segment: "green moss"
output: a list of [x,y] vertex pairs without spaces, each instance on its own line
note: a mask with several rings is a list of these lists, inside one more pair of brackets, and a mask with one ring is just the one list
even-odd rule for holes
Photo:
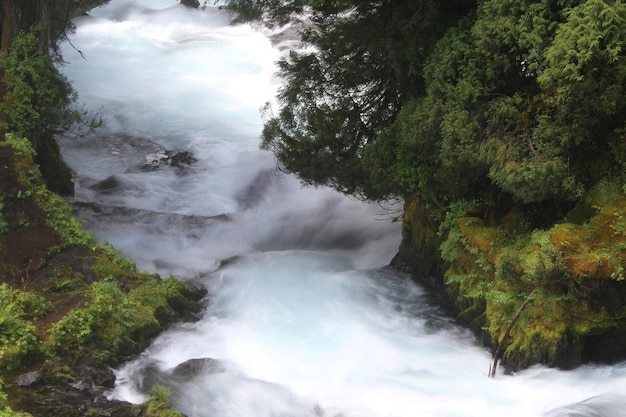
[[[613,279],[621,281],[625,279],[624,266],[626,262],[626,197],[620,192],[619,188],[614,187],[611,198],[602,197],[603,205],[597,206],[597,214],[589,219],[588,223],[581,225],[574,225],[566,223],[558,225],[552,231],[549,239],[563,252],[568,270],[572,276],[580,280],[588,278],[593,279]],[[598,194],[598,189],[593,189],[594,194]],[[596,197],[594,201],[599,202],[600,198]]]
[[[626,305],[622,302],[626,294],[626,287],[623,282],[626,262],[626,199],[619,185],[604,182],[589,192],[586,200],[594,205],[594,214],[582,224],[562,223],[550,229],[521,233],[522,228],[516,228],[518,233],[509,233],[510,227],[489,227],[479,218],[462,218],[458,220],[458,229],[450,229],[445,243],[441,245],[442,256],[451,263],[445,276],[448,293],[459,311],[459,319],[466,323],[476,323],[481,320],[493,347],[499,343],[517,311],[531,291],[536,291],[506,340],[503,361],[513,370],[539,362],[566,367],[574,366],[580,363],[584,348],[583,339],[595,335],[626,331]],[[508,226],[515,223],[511,216],[505,221]]]
[[[14,303],[6,306],[7,316],[14,315],[14,319],[5,321],[5,326],[13,326],[7,332],[12,337],[6,339],[1,355],[7,366],[18,367],[21,359],[35,350],[21,346],[39,346],[33,323],[46,316],[48,303],[43,301],[43,296],[58,297],[64,294],[69,302],[76,304],[66,315],[56,322],[44,327],[41,334],[45,336],[44,347],[54,355],[72,355],[82,352],[88,352],[102,360],[116,361],[120,355],[140,350],[168,323],[176,319],[191,304],[187,297],[193,292],[189,287],[172,278],[162,280],[157,276],[139,272],[134,262],[126,258],[108,243],[99,246],[92,235],[84,232],[81,222],[73,216],[72,209],[63,199],[48,190],[41,180],[39,172],[32,160],[33,151],[29,141],[13,135],[7,135],[3,145],[12,146],[15,161],[14,166],[20,182],[16,197],[36,205],[44,216],[46,224],[59,235],[61,243],[48,248],[46,262],[55,267],[47,273],[44,295],[21,293],[23,309],[16,316]],[[64,262],[65,253],[71,250],[75,252]],[[60,308],[65,308],[63,302],[56,301]],[[22,226],[27,229],[31,227],[29,222]],[[33,336],[25,342],[27,336]]]
[[[48,333],[47,345],[56,353],[70,349],[75,350],[93,349],[102,346],[106,346],[105,350],[110,350],[112,354],[117,354],[117,350],[122,343],[129,340],[133,330],[150,323],[156,324],[156,320],[153,315],[153,310],[149,307],[141,305],[134,297],[123,292],[115,282],[99,281],[92,283],[89,300],[83,308],[74,309],[51,327]],[[105,356],[109,353],[103,352]]]
[[402,233],[402,242],[399,248],[398,253],[394,261],[394,265],[414,271],[418,271],[428,274],[442,269],[440,256],[437,250],[443,239],[438,233],[439,225],[432,217],[424,205],[424,201],[416,196],[410,196],[405,199]]
[[139,273],[135,264],[131,259],[124,257],[122,253],[107,242],[104,242],[101,247],[94,251],[95,257],[95,261],[91,268],[95,274],[97,279],[103,280],[106,279],[110,280],[114,279],[123,284],[127,280],[135,281]]
[[184,415],[177,411],[171,408],[171,406],[167,403],[165,403],[157,399],[152,399],[147,402],[144,417],[184,417]]

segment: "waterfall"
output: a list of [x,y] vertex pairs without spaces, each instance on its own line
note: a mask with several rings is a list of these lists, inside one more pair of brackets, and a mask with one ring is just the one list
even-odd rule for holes
[[[158,383],[173,388],[172,404],[190,417],[219,416],[455,416],[626,416],[626,363],[610,366],[587,365],[570,372],[534,367],[514,375],[487,376],[491,356],[470,333],[454,324],[407,275],[386,268],[400,242],[400,224],[390,220],[399,213],[397,203],[384,207],[351,199],[326,188],[303,187],[298,179],[277,170],[273,155],[259,149],[262,106],[271,101],[280,85],[273,66],[281,52],[266,33],[244,25],[230,26],[231,16],[213,5],[197,10],[184,8],[175,0],[112,0],[110,4],[75,20],[76,33],[62,51],[68,63],[61,68],[74,85],[85,108],[101,113],[106,125],[93,131],[77,129],[60,139],[64,157],[77,174],[75,208],[100,241],[111,242],[142,269],[183,280],[209,289],[200,321],[177,325],[157,338],[143,354],[116,370],[118,378],[110,397],[137,402],[145,400],[151,387]],[[190,152],[192,159],[180,164],[150,165],[167,154]]]

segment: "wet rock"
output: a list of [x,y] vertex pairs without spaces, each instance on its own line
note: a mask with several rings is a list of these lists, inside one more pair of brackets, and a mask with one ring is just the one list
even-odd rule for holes
[[186,151],[178,152],[174,152],[166,150],[161,150],[149,154],[145,156],[145,161],[141,167],[144,170],[151,171],[165,165],[180,168],[190,165],[197,161],[190,152]]
[[50,361],[46,362],[40,371],[34,371],[20,376],[15,385],[5,387],[15,409],[25,411],[34,417],[53,416],[73,417],[96,416],[125,417],[138,417],[142,413],[142,408],[127,402],[107,399],[106,394],[108,387],[113,387],[114,375],[106,364],[91,359],[84,359],[74,363]]
[[148,394],[155,385],[162,385],[172,388],[175,393],[180,393],[184,391],[185,384],[194,379],[201,376],[224,372],[225,370],[221,363],[217,360],[209,358],[195,358],[184,362],[173,368],[168,369],[164,369],[162,363],[154,360],[147,360],[138,362],[136,371],[131,373],[129,378],[132,384],[140,391]]
[[89,185],[89,189],[96,191],[103,194],[112,194],[116,193],[119,189],[123,187],[124,185],[120,178],[114,175],[112,175],[103,180],[96,183],[90,186]]
[[195,358],[182,363],[175,367],[172,372],[172,377],[185,381],[203,374],[223,372],[224,369],[220,362],[214,359],[208,358]]
[[181,4],[187,7],[194,8],[198,8],[200,7],[200,3],[199,0],[181,0]]
[[51,133],[46,132],[43,139],[39,141],[34,159],[39,166],[40,171],[49,189],[54,192],[62,196],[73,196],[75,189],[73,178],[74,174],[62,157],[58,143],[54,138]]
[[177,167],[182,167],[186,165],[190,165],[197,161],[190,152],[186,151],[175,153],[170,159],[170,165]]
[[33,386],[37,384],[41,381],[42,377],[41,373],[38,371],[33,371],[20,375],[17,380],[17,385],[21,387],[29,387]]
[[110,367],[101,362],[95,361],[87,361],[79,363],[76,367],[76,373],[78,378],[85,384],[91,387],[100,387],[113,388],[115,380],[115,375]]

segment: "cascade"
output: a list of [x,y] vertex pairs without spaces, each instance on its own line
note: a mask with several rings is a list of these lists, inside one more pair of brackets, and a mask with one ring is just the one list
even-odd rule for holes
[[[487,378],[490,355],[469,332],[455,325],[409,277],[386,267],[399,245],[400,225],[391,221],[398,206],[382,207],[351,199],[324,188],[306,188],[295,178],[278,171],[272,154],[258,148],[262,123],[260,109],[273,98],[281,83],[273,74],[282,49],[271,42],[268,34],[244,25],[230,26],[230,16],[215,6],[194,10],[181,7],[176,0],[112,0],[109,4],[77,19],[72,45],[64,44],[65,74],[72,82],[86,108],[101,112],[106,124],[93,132],[75,131],[61,138],[62,153],[77,174],[75,208],[100,241],[108,241],[135,260],[139,268],[166,276],[171,274],[210,291],[200,321],[178,325],[161,335],[143,354],[117,369],[118,383],[111,397],[137,402],[144,401],[154,383],[173,387],[172,404],[190,417],[219,416],[519,416],[626,416],[626,363],[609,366],[588,365],[569,372],[535,367],[516,374]],[[169,152],[193,156],[182,164],[161,163]]]

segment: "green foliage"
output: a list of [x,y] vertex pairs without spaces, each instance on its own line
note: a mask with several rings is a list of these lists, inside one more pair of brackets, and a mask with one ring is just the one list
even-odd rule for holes
[[15,308],[19,315],[26,320],[32,321],[40,319],[50,311],[50,303],[40,294],[26,290],[14,290],[13,293]]
[[181,413],[171,408],[168,404],[163,402],[156,399],[150,399],[148,403],[145,416],[148,417],[185,417]]
[[58,232],[61,237],[63,243],[61,247],[53,248],[52,251],[59,251],[65,248],[82,246],[95,249],[96,243],[95,237],[91,234],[84,231],[82,222],[73,215],[72,208],[66,201],[56,194],[51,192],[45,187],[41,186],[36,189],[34,196],[40,208],[46,216],[46,221],[49,226]]
[[46,224],[58,232],[62,240],[62,245],[51,249],[51,255],[65,248],[81,246],[93,248],[97,245],[93,235],[85,232],[81,221],[74,216],[70,205],[58,195],[48,190],[42,182],[41,175],[37,166],[33,164],[34,150],[29,140],[11,133],[5,135],[5,139],[0,145],[11,146],[14,152],[14,160],[15,170],[18,177],[18,182],[23,188],[18,191],[16,197],[21,198],[33,198],[46,217]]
[[[313,12],[312,23],[302,33],[303,42],[308,48],[299,52],[294,51],[279,63],[279,72],[284,82],[278,98],[281,107],[276,115],[270,113],[263,132],[263,146],[275,152],[284,170],[297,173],[304,182],[317,185],[322,184],[333,186],[342,192],[376,198],[392,194],[385,187],[371,184],[368,163],[361,160],[365,148],[387,126],[393,121],[404,100],[422,91],[424,87],[421,69],[435,37],[442,32],[457,16],[445,14],[443,9],[461,13],[471,7],[471,2],[451,2],[443,7],[440,2],[424,1],[385,1],[379,3],[347,2],[339,3],[351,9],[350,13],[335,13],[324,8]],[[263,2],[250,2],[265,8],[274,6]],[[331,2],[323,2],[323,6],[330,6]],[[379,161],[376,167],[384,167]]]
[[[555,361],[558,349],[570,345],[592,329],[594,320],[624,329],[623,287],[618,287],[625,278],[626,193],[626,5],[623,1],[585,0],[534,1],[490,0],[462,2],[405,1],[339,2],[334,10],[318,8],[330,2],[312,4],[312,24],[302,34],[306,50],[292,54],[278,64],[285,83],[278,96],[280,109],[275,116],[268,109],[262,145],[274,151],[283,169],[298,174],[305,183],[330,185],[343,192],[377,200],[396,196],[407,199],[402,248],[416,250],[404,258],[426,254],[425,242],[439,246],[441,260],[449,265],[446,278],[448,292],[462,311],[484,309],[484,324],[493,341],[498,341],[522,302],[533,295],[512,333],[505,359],[524,366],[536,361]],[[276,12],[287,18],[308,2],[231,1],[256,10],[256,17]],[[421,230],[438,231],[436,240]],[[615,296],[607,288],[620,289]]]
[[16,412],[11,409],[7,402],[7,395],[2,390],[4,383],[0,378],[0,417],[31,417],[30,414],[20,412]]
[[54,129],[67,126],[76,119],[74,114],[69,108],[75,99],[75,95],[69,83],[58,71],[54,66],[49,56],[39,50],[39,40],[38,33],[43,29],[37,24],[30,31],[21,33],[12,41],[9,54],[0,56],[0,72],[4,72],[4,81],[6,93],[0,102],[0,112],[3,116],[0,127],[4,132],[12,132],[19,136],[30,138],[35,146],[41,133],[46,129]]
[[441,236],[445,236],[450,230],[458,230],[458,222],[461,218],[466,217],[474,210],[480,206],[479,201],[468,201],[462,200],[449,204],[448,210],[445,214],[445,218],[440,221],[438,234]]
[[90,299],[84,307],[71,310],[68,314],[50,328],[47,343],[53,350],[58,352],[70,349],[88,349],[98,345],[106,346],[114,353],[121,343],[128,341],[133,330],[143,325],[157,322],[153,316],[153,310],[140,304],[137,300],[122,291],[115,282],[93,282],[91,289]]
[[17,184],[23,188],[18,190],[16,197],[21,198],[31,197],[32,193],[32,186],[40,182],[40,173],[37,166],[33,164],[33,159],[35,152],[30,141],[27,139],[16,135],[12,133],[8,133],[4,135],[4,140],[0,142],[0,146],[10,146],[13,150],[13,160],[14,170],[17,176]]
[[[284,170],[297,173],[306,183],[330,185],[342,191],[375,199],[416,193],[443,218],[449,204],[464,200],[498,201],[497,211],[504,214],[515,204],[539,206],[546,203],[557,213],[579,199],[602,171],[622,172],[624,165],[622,132],[626,107],[622,44],[625,31],[625,6],[620,2],[566,0],[557,2],[513,2],[500,0],[446,4],[423,2],[340,3],[339,7],[352,7],[353,13],[344,15],[314,10],[313,29],[302,32],[310,51],[292,54],[278,65],[286,86],[279,92],[280,112],[267,118],[263,145],[275,152]],[[230,2],[272,14],[281,8],[273,1]],[[285,7],[303,7],[303,2],[286,2]]]
[[0,195],[0,234],[4,234],[8,232],[8,224],[5,217],[4,208],[5,210],[4,197]]
[[108,242],[104,242],[100,245],[104,250],[104,254],[98,257],[96,262],[91,268],[97,275],[101,279],[111,280],[121,276],[130,275],[138,272],[135,264],[132,259],[124,257],[120,250],[116,249]]
[[159,384],[155,384],[150,391],[150,400],[148,401],[148,405],[146,409],[146,417],[183,417],[183,415],[177,411],[171,408],[170,401],[172,394],[172,390],[170,387]]
[[523,271],[522,279],[530,284],[547,286],[555,281],[562,279],[567,278],[565,271],[565,261],[562,253],[549,238],[549,234],[545,232],[537,231],[531,235],[531,242],[526,246],[530,248],[530,253],[524,253],[520,261],[520,266]]
[[150,276],[145,278],[144,282],[132,290],[133,295],[140,300],[142,304],[156,308],[165,304],[168,299],[174,299],[182,296],[183,292],[189,288],[186,284],[180,281],[172,275],[166,278],[161,278],[155,275]]
[[159,384],[155,384],[150,391],[150,396],[155,399],[168,405],[172,394],[172,390],[171,387],[166,386]]
[[39,341],[34,327],[26,318],[25,310],[28,306],[28,302],[24,300],[29,298],[23,295],[19,295],[3,282],[0,286],[0,368],[7,370],[12,370],[18,368],[23,362],[26,359],[39,351]]
[[546,68],[538,78],[539,82],[545,86],[557,84],[563,89],[572,89],[589,78],[598,80],[598,72],[602,71],[605,66],[609,68],[618,61],[622,60],[624,37],[624,27],[626,15],[626,5],[619,1],[587,0],[566,12],[567,21],[558,27],[553,43],[545,53]]

